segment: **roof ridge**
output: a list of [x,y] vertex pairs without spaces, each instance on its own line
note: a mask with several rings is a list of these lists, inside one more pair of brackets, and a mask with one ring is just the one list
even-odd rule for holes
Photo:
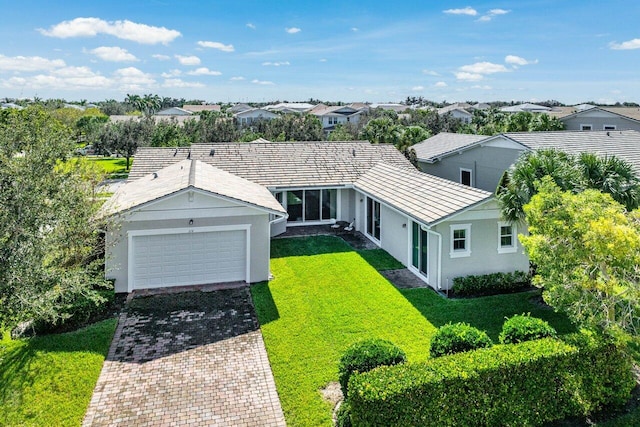
[[190,165],[189,175],[188,184],[190,186],[195,186],[196,170],[196,164],[197,160],[189,159]]

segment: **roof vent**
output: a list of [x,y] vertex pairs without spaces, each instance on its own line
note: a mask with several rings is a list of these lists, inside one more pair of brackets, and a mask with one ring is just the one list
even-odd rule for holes
[[215,149],[211,149],[209,155],[209,156],[213,157],[215,154]]
[[356,150],[355,149],[356,148],[352,149],[352,154],[354,158],[356,155]]
[[173,154],[174,158],[177,154],[178,152],[178,149],[176,148]]
[[191,150],[189,150],[187,157],[187,159],[191,159]]
[[158,177],[158,175],[155,171],[153,174],[153,179],[159,178]]
[[607,136],[610,136],[610,132],[608,130],[606,133]]

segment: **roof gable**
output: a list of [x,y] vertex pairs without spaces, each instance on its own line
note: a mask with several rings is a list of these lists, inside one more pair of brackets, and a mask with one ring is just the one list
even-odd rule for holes
[[355,182],[354,188],[372,196],[419,221],[428,225],[433,225],[458,213],[478,204],[491,199],[494,195],[489,192],[460,184],[415,170],[409,171],[384,164],[378,164],[366,173]]
[[488,138],[486,135],[465,134],[442,132],[424,141],[414,145],[413,148],[419,160],[432,163],[436,161],[441,157],[454,153],[473,144]]
[[175,194],[187,189],[197,189],[230,200],[278,214],[286,214],[283,208],[265,187],[229,173],[200,161],[187,159],[175,163],[121,186],[105,204],[101,210],[101,216],[107,216],[133,209]]

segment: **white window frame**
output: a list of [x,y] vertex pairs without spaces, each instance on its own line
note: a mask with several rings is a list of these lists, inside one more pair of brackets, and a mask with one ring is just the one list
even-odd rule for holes
[[463,172],[468,172],[470,176],[470,182],[469,186],[472,187],[473,187],[474,183],[473,170],[468,168],[460,168],[459,171],[459,183],[465,185],[463,182],[462,178]]
[[[456,224],[450,225],[450,258],[456,258],[467,257],[471,256],[471,223],[465,224]],[[454,232],[461,230],[465,230],[465,249],[463,250],[460,249],[454,250]]]
[[[501,254],[509,253],[513,253],[517,252],[517,228],[516,224],[511,223],[504,221],[499,221],[498,224],[497,235],[498,233],[498,253]],[[508,246],[502,246],[502,228],[507,226],[511,227],[512,244]]]
[[615,130],[613,131],[617,130],[617,126],[616,125],[608,124],[603,124],[603,130],[610,130],[608,131]]
[[580,130],[583,131],[589,131],[593,130],[593,125],[591,124],[580,124]]

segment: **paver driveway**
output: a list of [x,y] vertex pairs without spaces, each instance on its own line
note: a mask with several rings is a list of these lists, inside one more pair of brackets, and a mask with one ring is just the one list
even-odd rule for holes
[[131,300],[121,317],[109,352],[83,422],[84,426],[128,425],[145,426],[183,425],[194,426],[212,425],[229,426],[284,426],[285,422],[263,341],[258,325],[248,287],[210,292],[195,291],[175,294],[155,295]]

